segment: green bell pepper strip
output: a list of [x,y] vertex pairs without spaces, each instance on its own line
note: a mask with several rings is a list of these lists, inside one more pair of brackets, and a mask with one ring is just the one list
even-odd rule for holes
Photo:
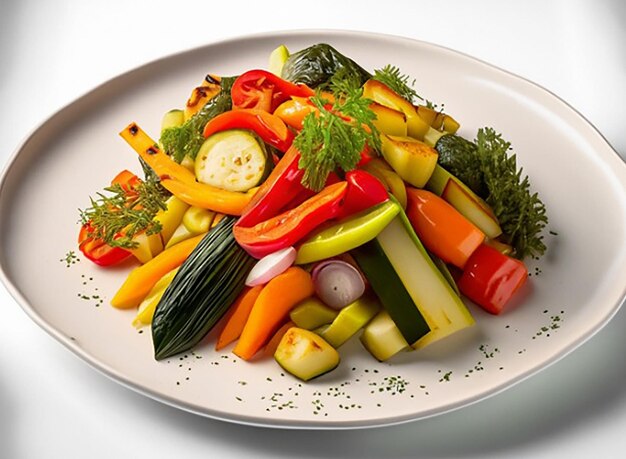
[[303,242],[298,248],[295,264],[306,264],[335,256],[349,251],[375,238],[393,219],[401,210],[400,206],[393,200],[389,200],[366,210],[345,218],[318,232]]

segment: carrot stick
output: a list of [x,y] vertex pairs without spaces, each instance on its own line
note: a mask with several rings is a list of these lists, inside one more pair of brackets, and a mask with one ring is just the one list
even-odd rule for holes
[[245,289],[239,296],[231,307],[231,312],[227,321],[218,338],[215,349],[220,350],[239,338],[247,321],[253,306],[263,288],[262,284],[254,287]]
[[245,360],[249,360],[263,347],[287,316],[289,312],[294,306],[314,293],[314,287],[310,274],[298,267],[291,267],[283,273],[275,277],[264,287],[256,301],[239,339],[233,351],[236,355]]
[[165,250],[155,257],[143,265],[134,269],[129,275],[123,284],[112,299],[111,303],[114,307],[123,309],[135,307],[143,300],[157,282],[166,274],[170,271],[180,266],[187,258],[206,234],[205,233],[183,241]]

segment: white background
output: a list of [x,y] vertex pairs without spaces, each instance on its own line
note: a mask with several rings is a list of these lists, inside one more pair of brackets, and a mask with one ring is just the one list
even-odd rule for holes
[[[537,82],[569,102],[598,128],[622,156],[626,158],[626,5],[619,1],[526,1],[522,2],[390,1],[229,1],[77,1],[0,0],[0,164],[4,165],[18,144],[31,130],[59,108],[105,80],[157,57],[221,39],[257,32],[311,28],[349,29],[395,34],[433,42],[462,51]],[[32,322],[0,286],[0,458],[233,457],[237,458],[292,457],[390,458],[417,457],[544,458],[623,457],[626,453],[626,312],[622,310],[606,328],[571,355],[536,376],[499,395],[462,410],[426,420],[393,427],[358,431],[324,432],[282,431],[233,425],[202,418],[157,403],[104,378],[56,342]]]

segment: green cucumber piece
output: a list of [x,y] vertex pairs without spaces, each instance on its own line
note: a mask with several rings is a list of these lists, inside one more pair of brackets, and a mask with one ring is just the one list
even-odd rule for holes
[[337,367],[340,361],[340,357],[336,349],[314,332],[295,327],[291,327],[282,338],[275,352],[274,357],[281,367],[291,374],[305,381],[312,379],[328,372]]
[[311,297],[301,302],[290,311],[289,315],[291,320],[297,327],[309,330],[313,330],[323,325],[331,323],[338,315],[338,311],[327,306],[317,298]]
[[406,341],[411,345],[417,341],[431,331],[425,319],[409,294],[407,290],[377,241],[375,239],[351,251],[351,254],[366,277],[381,303],[395,323]]
[[167,288],[156,308],[152,322],[152,334],[155,359],[160,360],[192,348],[208,333],[224,314],[242,290],[246,278],[256,261],[243,250],[235,241],[232,230],[233,226],[237,219],[233,217],[224,217],[217,226],[206,235],[191,254],[181,266],[173,280]]
[[435,265],[452,288],[459,297],[461,294],[452,275],[445,262],[435,255],[428,251],[428,254]]
[[299,246],[295,264],[305,264],[333,257],[353,249],[375,238],[392,219],[397,215],[401,208],[396,202],[390,200],[341,220],[329,227],[324,229],[310,237]]
[[411,344],[415,348],[421,348],[455,332],[472,325],[474,321],[466,306],[449,284],[430,258],[428,254],[412,228],[405,213],[401,212],[376,238],[379,245],[401,280],[407,291],[432,330],[416,342]]
[[354,335],[374,317],[381,308],[377,300],[371,297],[363,296],[342,309],[334,320],[326,329],[321,332],[321,336],[331,345],[335,348],[338,348]]
[[246,191],[260,184],[267,176],[272,167],[272,162],[264,143],[255,135],[249,131],[234,129],[216,133],[207,138],[200,148],[195,160],[195,173],[198,181],[207,184],[230,191]]
[[374,357],[380,361],[386,361],[403,350],[410,349],[409,345],[387,311],[383,309],[366,325],[359,339],[363,345]]

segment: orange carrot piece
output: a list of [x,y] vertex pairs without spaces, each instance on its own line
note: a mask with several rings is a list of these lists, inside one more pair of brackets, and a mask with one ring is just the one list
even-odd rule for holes
[[270,340],[266,346],[264,350],[264,355],[268,357],[273,357],[280,342],[285,333],[292,327],[297,326],[292,321],[288,321],[280,327]]
[[256,301],[239,339],[233,351],[236,355],[245,360],[249,360],[263,347],[287,316],[289,312],[294,306],[314,293],[314,287],[310,274],[301,268],[297,267],[291,267],[283,273],[275,277],[264,287]]
[[220,350],[239,338],[247,321],[253,306],[263,288],[262,284],[251,288],[245,288],[231,307],[229,317],[218,338],[215,349]]
[[136,268],[129,274],[124,283],[113,297],[111,303],[114,307],[125,309],[138,306],[152,288],[165,274],[178,267],[184,262],[202,239],[206,233],[205,233],[181,242],[163,251],[155,257],[143,265]]

